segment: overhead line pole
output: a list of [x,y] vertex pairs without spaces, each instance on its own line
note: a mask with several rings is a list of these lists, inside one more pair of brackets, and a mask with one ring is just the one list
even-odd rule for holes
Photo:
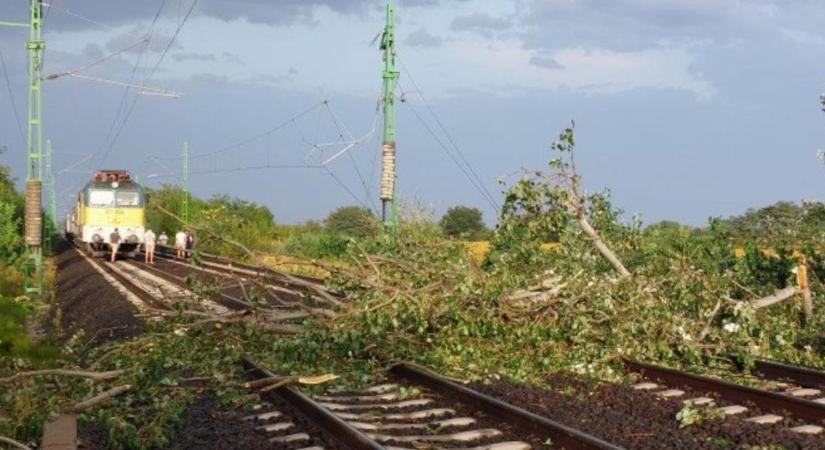
[[400,73],[395,68],[395,51],[394,8],[391,2],[387,2],[386,23],[380,47],[383,52],[384,66],[383,77],[383,90],[382,99],[384,120],[382,146],[382,166],[380,192],[380,197],[382,201],[382,219],[386,228],[395,236],[398,228],[397,207],[395,195],[396,167],[396,127],[395,104],[395,92]]
[[27,167],[25,202],[25,230],[24,235],[26,247],[24,267],[24,292],[28,294],[41,294],[43,290],[43,226],[42,193],[43,158],[42,145],[42,103],[41,90],[42,68],[42,55],[46,45],[42,38],[42,0],[30,0],[29,24],[0,21],[0,26],[29,27],[30,33],[26,46],[29,55],[28,70],[28,122]]

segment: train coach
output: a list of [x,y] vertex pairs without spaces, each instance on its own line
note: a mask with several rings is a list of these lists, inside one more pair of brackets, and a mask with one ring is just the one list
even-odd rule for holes
[[67,238],[94,256],[103,256],[111,251],[111,235],[117,227],[120,238],[119,252],[133,257],[142,243],[145,226],[145,194],[143,188],[132,179],[128,171],[122,170],[99,170],[93,174],[91,181],[80,191],[74,209],[65,220],[65,233]]

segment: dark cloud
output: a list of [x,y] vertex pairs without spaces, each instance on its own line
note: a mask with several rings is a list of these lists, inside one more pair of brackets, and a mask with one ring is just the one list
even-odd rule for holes
[[423,47],[430,48],[442,46],[443,40],[441,37],[432,34],[422,27],[408,35],[405,41],[406,44],[413,47]]
[[507,17],[495,17],[485,13],[480,12],[476,12],[468,15],[456,17],[452,22],[450,28],[455,31],[474,31],[486,36],[492,36],[492,33],[507,30],[513,26],[511,19]]
[[529,60],[529,64],[539,67],[550,69],[559,70],[564,69],[564,66],[562,65],[552,57],[540,56],[534,56]]
[[[167,1],[159,0],[108,0],[104,2],[79,2],[64,6],[59,1],[48,15],[47,27],[55,30],[85,28],[100,26],[92,22],[112,26],[138,22],[143,23],[151,22],[163,3],[162,19],[182,20],[194,0]],[[325,7],[340,13],[351,14],[362,12],[380,3],[378,0],[202,0],[195,6],[194,13],[224,20],[246,19],[254,23],[264,23],[278,25],[312,20],[316,8]],[[419,4],[428,0],[407,0],[407,3]]]
[[178,53],[171,56],[173,60],[178,62],[183,61],[194,61],[209,62],[213,62],[217,61],[217,57],[213,54],[191,53]]

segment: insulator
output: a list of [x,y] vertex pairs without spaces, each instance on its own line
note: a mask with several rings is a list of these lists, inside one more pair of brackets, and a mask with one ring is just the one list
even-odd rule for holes
[[380,192],[380,198],[383,200],[392,200],[394,196],[394,188],[396,176],[396,149],[395,142],[389,141],[383,143],[382,152],[382,166]]
[[25,220],[25,241],[28,246],[42,246],[42,226],[43,222],[42,213],[42,185],[40,180],[26,180],[26,187]]

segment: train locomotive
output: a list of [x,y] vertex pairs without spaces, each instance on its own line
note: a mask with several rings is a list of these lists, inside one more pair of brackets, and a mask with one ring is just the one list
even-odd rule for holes
[[79,193],[74,210],[65,220],[65,233],[67,238],[94,256],[103,256],[111,251],[110,236],[117,227],[120,238],[118,252],[133,257],[142,243],[145,227],[145,194],[143,188],[132,179],[128,171],[122,170],[99,170],[93,174],[92,178]]

